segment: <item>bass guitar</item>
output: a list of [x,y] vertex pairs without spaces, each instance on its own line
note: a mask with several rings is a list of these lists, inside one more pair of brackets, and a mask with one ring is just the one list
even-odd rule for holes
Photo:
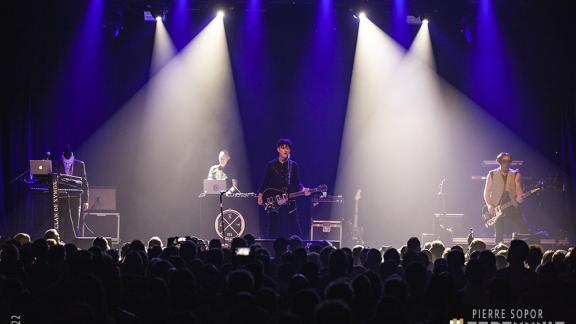
[[[488,228],[496,223],[500,217],[504,214],[505,210],[513,206],[512,200],[502,204],[494,207],[493,212],[490,212],[488,206],[484,206],[482,212],[483,217],[485,221],[485,227]],[[537,192],[541,190],[543,186],[539,184],[527,192],[522,195],[522,201]]]

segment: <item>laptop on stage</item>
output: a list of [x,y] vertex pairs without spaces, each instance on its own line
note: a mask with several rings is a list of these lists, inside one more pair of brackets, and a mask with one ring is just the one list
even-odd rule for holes
[[52,173],[52,161],[50,160],[30,160],[30,171],[32,175],[44,175]]
[[219,194],[224,191],[228,191],[227,190],[226,180],[216,180],[204,179],[204,184],[203,182],[204,188],[204,193],[209,194]]

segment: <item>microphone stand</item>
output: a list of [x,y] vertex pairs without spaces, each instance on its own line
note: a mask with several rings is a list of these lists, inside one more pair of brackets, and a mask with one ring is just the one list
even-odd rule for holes
[[438,193],[438,194],[441,198],[442,202],[442,211],[444,217],[445,215],[445,218],[447,214],[446,203],[446,197],[445,188],[444,188],[446,183],[445,179],[443,179],[440,185],[440,189]]
[[227,192],[225,191],[221,191],[219,196],[220,202],[220,207],[221,223],[221,227],[222,237],[224,242],[224,246],[226,243],[226,239],[224,223],[223,202],[223,195]]
[[[442,179],[440,184],[439,185],[439,190],[437,194],[437,195],[441,200],[442,216],[446,219],[447,212],[446,207],[446,197],[445,188],[446,179]],[[440,221],[437,217],[436,220],[435,231],[436,235],[440,235]]]
[[[10,183],[14,183],[15,182],[21,178],[27,173],[30,172],[30,169],[28,169],[26,170],[18,175],[18,176],[11,180]],[[24,180],[25,182],[27,181],[25,180]]]

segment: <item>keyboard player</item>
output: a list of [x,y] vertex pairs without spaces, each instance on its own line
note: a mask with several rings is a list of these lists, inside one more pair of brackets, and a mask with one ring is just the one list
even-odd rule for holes
[[[70,145],[67,145],[64,149],[60,159],[53,161],[52,170],[55,173],[65,174],[82,178],[82,193],[80,199],[66,199],[62,202],[66,205],[61,206],[65,212],[66,215],[69,208],[70,211],[70,220],[75,220],[76,226],[69,224],[73,227],[76,227],[77,236],[80,236],[81,220],[81,211],[89,208],[89,187],[86,172],[86,167],[84,162],[76,159]],[[64,226],[65,232],[63,233],[63,239],[67,242],[73,240],[73,235],[66,235],[68,231],[69,226]],[[63,217],[65,224],[68,223],[67,217]]]
[[230,167],[226,168],[226,166],[230,164],[228,163],[231,158],[229,152],[226,150],[220,150],[218,157],[218,164],[211,166],[206,179],[211,180],[226,180],[227,186],[227,193],[231,194],[232,193],[239,192],[238,187],[238,181],[233,177],[229,175],[234,171],[229,171]]

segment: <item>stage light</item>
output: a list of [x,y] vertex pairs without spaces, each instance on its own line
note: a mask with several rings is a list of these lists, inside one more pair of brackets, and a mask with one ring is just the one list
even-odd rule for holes
[[366,17],[366,16],[365,12],[359,12],[358,16],[360,20],[361,19],[367,18]]
[[428,22],[428,19],[423,19],[422,22],[424,24],[428,24],[429,20]]
[[151,11],[147,10],[146,11],[145,10],[143,14],[144,20],[145,21],[149,21],[147,22],[154,21],[155,21],[155,17],[152,15]]
[[218,10],[217,13],[217,17],[219,18],[223,18],[225,14],[223,10]]
[[409,25],[413,25],[418,26],[424,24],[426,20],[426,24],[427,23],[427,19],[423,18],[420,16],[408,15],[406,18],[406,23]]
[[164,21],[166,20],[166,16],[168,12],[168,9],[163,7],[158,7],[154,8],[150,7],[143,11],[144,17],[144,21],[151,22],[155,22]]

